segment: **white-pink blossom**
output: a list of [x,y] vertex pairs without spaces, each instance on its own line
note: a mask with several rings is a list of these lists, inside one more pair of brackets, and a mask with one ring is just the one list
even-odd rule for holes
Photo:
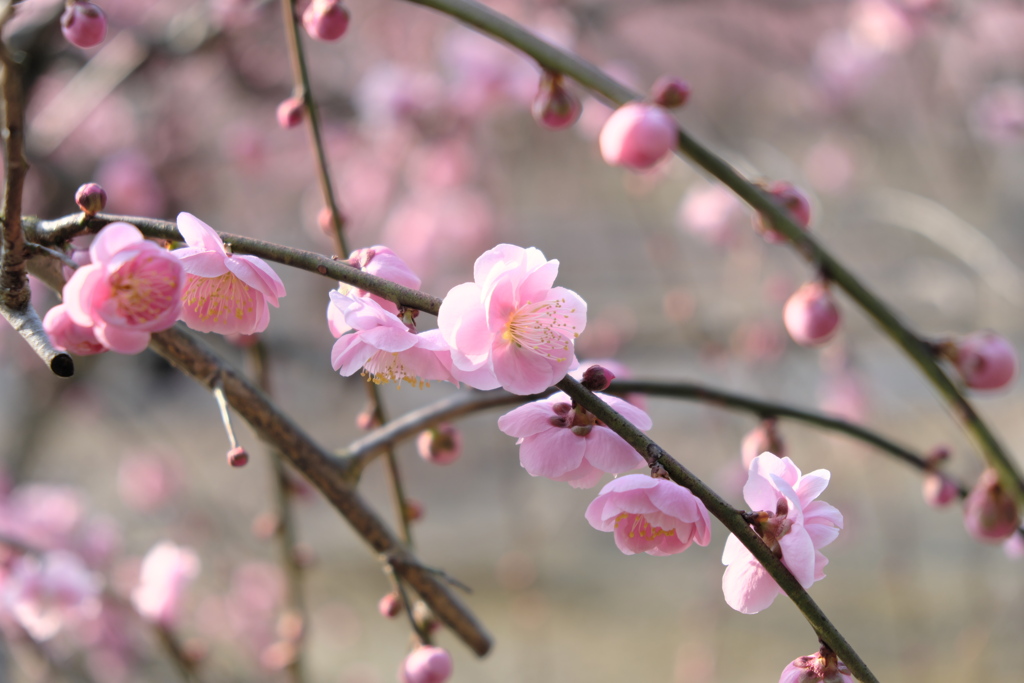
[[191,549],[179,546],[167,540],[154,546],[143,559],[139,584],[133,591],[131,597],[132,602],[139,614],[152,622],[167,626],[171,625],[175,621],[185,588],[198,575],[200,568],[199,558]]
[[[766,452],[755,458],[749,468],[748,480],[743,489],[744,498],[752,513],[759,517],[754,529],[805,589],[823,577],[827,559],[819,550],[834,541],[843,525],[843,518],[840,512],[829,504],[815,500],[827,486],[831,473],[823,469],[803,475],[789,458],[781,458]],[[723,577],[723,590],[727,604],[740,612],[752,614],[767,608],[783,590],[734,534],[726,542],[722,560],[727,567]]]
[[77,555],[65,550],[54,550],[38,556],[23,555],[14,560],[10,571],[0,588],[0,610],[8,612],[33,639],[40,641],[51,639],[65,626],[96,616],[100,610],[99,596],[102,585],[98,577],[91,572]]

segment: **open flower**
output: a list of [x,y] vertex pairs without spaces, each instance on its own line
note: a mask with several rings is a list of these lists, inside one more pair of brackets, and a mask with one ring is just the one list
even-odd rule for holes
[[100,610],[101,582],[86,566],[80,557],[66,550],[54,550],[38,556],[23,555],[14,560],[0,588],[0,612],[8,612],[36,641],[45,641],[56,635],[62,628],[96,616]]
[[98,342],[108,349],[125,354],[139,353],[148,345],[150,333],[167,329],[175,323],[181,310],[181,293],[185,278],[181,264],[176,257],[152,242],[146,241],[137,227],[121,222],[114,222],[101,229],[89,248],[91,262],[75,271],[62,292],[68,317],[79,326],[91,328]]
[[618,478],[608,483],[588,508],[585,514],[587,521],[597,530],[614,532],[616,545],[625,554],[630,555],[642,552],[658,557],[682,552],[694,542],[705,547],[710,541],[710,519],[705,505],[687,489],[665,479],[659,479],[639,474],[633,474]]
[[478,389],[492,389],[501,386],[511,393],[525,395],[538,392],[558,382],[577,364],[573,344],[586,325],[586,304],[575,292],[561,287],[552,287],[559,265],[557,260],[548,261],[538,249],[501,244],[479,256],[474,267],[474,282],[461,284],[451,289],[440,307],[437,325],[451,349],[453,372],[457,378]]
[[92,327],[84,327],[75,323],[69,315],[65,304],[60,304],[51,308],[43,318],[43,326],[56,348],[81,356],[93,355],[105,352],[107,348],[98,340]]
[[166,626],[172,625],[175,620],[185,588],[199,573],[200,563],[198,556],[191,549],[178,546],[168,540],[155,545],[146,555],[141,566],[140,584],[133,590],[131,597],[132,602],[139,614],[152,622]]
[[202,332],[215,332],[226,335],[235,334],[253,334],[265,331],[269,323],[269,305],[278,306],[280,297],[285,296],[285,289],[280,277],[261,259],[255,256],[228,254],[221,238],[210,226],[191,214],[182,211],[177,218],[178,229],[188,246],[171,252],[179,258],[187,276],[182,302],[181,318],[189,328]]
[[[557,481],[565,481],[575,488],[588,488],[595,485],[603,473],[618,474],[644,466],[645,460],[621,437],[580,407],[572,408],[569,397],[563,393],[557,393],[549,397],[521,406],[499,418],[498,426],[504,433],[518,438],[521,464],[531,476],[541,476]],[[646,430],[651,427],[651,419],[645,412],[619,398],[597,394],[601,399],[640,429]]]
[[339,337],[331,352],[332,367],[343,376],[349,376],[361,368],[376,384],[405,381],[415,386],[423,386],[425,380],[452,380],[448,347],[438,331],[434,330],[416,334],[394,314],[385,310],[375,301],[369,298],[349,296],[331,290],[328,317],[332,334]]
[[[748,479],[743,491],[746,502],[759,519],[755,528],[764,541],[805,589],[824,577],[823,569],[828,561],[819,549],[834,541],[843,525],[842,514],[829,504],[814,500],[828,485],[830,473],[822,468],[804,476],[789,458],[781,458],[766,452],[756,457],[750,465]],[[723,577],[723,590],[727,604],[741,612],[751,615],[767,608],[782,591],[776,582],[737,537],[731,534],[726,543],[722,560],[727,567]]]

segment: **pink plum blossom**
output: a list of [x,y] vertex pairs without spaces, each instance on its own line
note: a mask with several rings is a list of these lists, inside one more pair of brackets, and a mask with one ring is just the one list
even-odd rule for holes
[[675,145],[677,133],[676,122],[666,110],[656,105],[638,102],[631,102],[616,110],[604,124],[599,137],[599,144],[602,156],[606,163],[616,166],[623,166],[635,170],[644,170],[652,167],[668,155]]
[[849,670],[836,656],[830,649],[823,647],[821,651],[810,655],[799,657],[786,666],[781,675],[779,683],[855,683],[854,677],[850,674]]
[[131,597],[132,603],[141,616],[155,623],[167,626],[174,624],[185,588],[199,574],[200,564],[198,556],[191,549],[179,546],[167,540],[156,545],[150,550],[142,561],[139,585],[133,591]]
[[604,486],[597,498],[589,505],[585,515],[591,526],[601,531],[613,531],[617,548],[625,554],[630,555],[642,552],[656,556],[663,556],[682,552],[694,542],[702,546],[707,546],[711,538],[709,514],[704,504],[687,489],[671,481],[633,473],[616,479]]
[[182,299],[181,319],[192,329],[202,332],[215,332],[226,335],[259,333],[265,331],[269,323],[269,305],[278,306],[280,297],[286,296],[285,288],[279,276],[259,257],[229,254],[221,238],[210,226],[191,214],[182,211],[177,218],[178,229],[188,246],[174,251],[187,274]]
[[[380,245],[354,250],[350,255],[348,262],[366,273],[382,278],[417,291],[421,285],[421,281],[404,260],[388,247]],[[388,312],[398,315],[398,308],[396,304],[372,293],[341,283],[338,290],[341,294],[354,297],[364,297],[372,299]],[[328,309],[328,324],[335,336],[340,336],[341,332],[335,332],[335,326],[339,324],[344,327],[343,319],[339,318],[340,310],[332,307]]]
[[66,305],[60,304],[51,308],[43,318],[43,327],[56,348],[81,356],[93,355],[106,352],[107,348],[98,340],[92,327],[86,327],[76,324],[68,314]]
[[[759,519],[755,530],[805,589],[824,577],[823,567],[829,562],[819,550],[834,541],[843,525],[842,514],[829,504],[815,500],[828,484],[831,473],[823,469],[803,475],[789,458],[780,458],[770,453],[761,453],[751,464],[743,491],[746,502]],[[776,582],[734,534],[726,542],[722,560],[727,567],[723,577],[723,590],[727,604],[741,613],[752,614],[767,608],[782,591]]]
[[[603,473],[619,474],[646,465],[645,461],[626,441],[582,408],[573,409],[568,396],[560,392],[546,398],[521,406],[499,418],[498,425],[501,431],[518,439],[521,464],[531,476],[541,476],[557,481],[565,481],[575,488],[588,488],[595,485]],[[597,394],[607,404],[640,429],[645,430],[651,427],[652,421],[645,412],[619,398]]]
[[99,598],[101,583],[78,556],[65,550],[55,550],[38,556],[23,555],[13,561],[10,572],[0,587],[0,612],[7,612],[37,641],[48,640],[57,634],[63,627],[98,615],[100,608]]
[[816,280],[804,284],[787,300],[783,313],[783,320],[787,330],[794,341],[803,346],[809,346],[823,344],[832,338],[838,328],[840,317],[826,282]]
[[399,677],[402,683],[443,683],[450,678],[453,668],[453,662],[449,653],[443,648],[421,645],[411,652],[402,663],[399,672]]
[[120,353],[133,354],[141,352],[149,343],[150,333],[167,329],[175,323],[181,310],[181,294],[185,278],[182,266],[177,257],[144,238],[137,228],[126,223],[116,222],[108,225],[101,230],[89,248],[91,263],[78,269],[64,287],[63,296],[67,312],[73,322],[83,327],[91,327],[98,341],[107,348]]
[[402,381],[421,387],[429,380],[452,380],[448,347],[438,330],[432,330],[417,334],[393,313],[385,310],[373,299],[346,295],[331,290],[328,318],[332,334],[338,337],[331,354],[332,367],[343,376],[350,376],[360,369],[377,384]]
[[1016,376],[1018,364],[1016,349],[1003,337],[991,332],[977,332],[964,337],[957,342],[953,352],[955,365],[967,386],[977,389],[997,389],[1008,385]]
[[477,389],[492,389],[501,386],[511,393],[523,395],[539,392],[561,380],[577,363],[574,351],[574,342],[586,325],[586,303],[573,291],[560,287],[552,287],[559,265],[557,260],[548,261],[539,249],[502,244],[480,255],[474,266],[474,282],[458,285],[450,290],[440,308],[437,325],[451,350],[454,375]]

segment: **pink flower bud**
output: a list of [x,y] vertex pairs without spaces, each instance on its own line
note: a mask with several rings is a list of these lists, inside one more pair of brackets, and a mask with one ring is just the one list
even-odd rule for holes
[[228,450],[227,457],[228,462],[231,467],[239,468],[245,466],[249,461],[249,456],[245,449],[239,446]]
[[824,645],[820,652],[793,660],[782,672],[779,683],[855,683],[855,680],[845,665],[837,659],[836,655]]
[[95,183],[88,183],[80,186],[75,195],[75,201],[79,208],[85,213],[90,216],[94,215],[104,209],[106,204],[107,198],[105,190],[99,185]]
[[343,36],[347,29],[350,19],[349,13],[338,0],[312,0],[303,13],[302,18],[303,27],[312,38],[324,41],[331,41],[336,40]]
[[53,343],[58,349],[80,356],[94,355],[104,353],[107,349],[97,338],[92,327],[87,327],[79,325],[72,320],[64,304],[60,304],[50,309],[43,319],[43,327]]
[[452,658],[446,650],[433,646],[419,646],[408,655],[401,665],[399,672],[399,677],[402,683],[443,683],[451,676],[453,665]]
[[276,112],[277,120],[280,127],[284,129],[288,129],[296,127],[302,122],[304,115],[304,104],[302,98],[296,97],[291,97],[282,101],[278,106]]
[[401,598],[395,592],[391,592],[382,597],[378,603],[378,610],[381,615],[386,618],[395,618],[401,611],[402,607]]
[[977,332],[966,336],[957,342],[953,354],[953,361],[968,387],[979,389],[997,389],[1007,386],[1015,377],[1018,364],[1015,348],[1003,337],[991,332]]
[[[810,203],[806,196],[798,188],[786,181],[776,181],[764,185],[763,189],[770,194],[783,209],[787,211],[794,222],[805,230],[810,226]],[[785,241],[785,237],[774,229],[768,219],[761,214],[756,214],[754,220],[754,228],[768,243],[777,243]]]
[[677,135],[676,123],[666,110],[658,106],[637,102],[630,102],[614,112],[604,125],[599,136],[599,144],[602,156],[607,164],[639,170],[649,169],[663,159],[674,147]]
[[803,285],[791,296],[785,305],[783,314],[785,327],[794,341],[802,346],[811,346],[821,344],[829,340],[836,331],[839,321],[839,314],[825,282],[816,280]]
[[671,76],[662,76],[656,81],[651,90],[653,101],[660,106],[667,108],[674,108],[683,106],[687,101],[691,93],[691,88],[684,80]]
[[926,474],[922,484],[922,493],[926,503],[932,507],[939,508],[947,506],[957,499],[959,492],[957,485],[942,473],[933,471]]
[[983,471],[974,487],[964,501],[964,519],[965,527],[971,536],[981,541],[1001,541],[1013,534],[1020,525],[1020,516],[1015,502],[1011,496],[1004,492],[999,481],[997,472],[990,468]]
[[416,500],[412,499],[407,499],[404,508],[406,519],[410,522],[414,522],[423,518],[425,511],[423,504]]
[[539,88],[532,105],[532,115],[537,122],[551,129],[562,129],[570,126],[578,120],[582,111],[582,106],[578,98],[564,86],[562,74],[545,71],[542,75]]
[[603,391],[609,387],[615,376],[611,371],[597,364],[595,364],[586,368],[582,376],[581,384],[591,391],[596,392]]
[[98,45],[104,40],[107,29],[107,22],[104,12],[97,6],[89,2],[81,2],[76,0],[67,6],[60,19],[61,29],[65,38],[72,44],[82,48],[89,48]]
[[777,420],[773,418],[766,418],[745,436],[741,445],[741,453],[744,466],[748,471],[752,461],[762,453],[769,452],[780,458],[785,457],[786,451],[785,444],[777,428]]
[[427,461],[439,465],[448,465],[458,460],[461,454],[461,434],[454,426],[447,424],[440,424],[421,433],[417,440],[417,449],[421,457]]

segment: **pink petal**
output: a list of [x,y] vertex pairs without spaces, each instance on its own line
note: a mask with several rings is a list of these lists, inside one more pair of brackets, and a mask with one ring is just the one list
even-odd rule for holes
[[124,354],[137,354],[145,350],[148,345],[151,336],[149,332],[143,332],[102,324],[96,324],[93,328],[97,338],[103,345],[113,351]]
[[600,480],[604,474],[602,471],[589,465],[586,461],[583,461],[578,469],[555,478],[554,480],[567,482],[572,488],[581,489],[589,489],[596,485]]
[[639,429],[644,431],[649,430],[652,426],[652,421],[648,414],[641,409],[618,397],[598,393],[596,395],[600,398],[618,413]]
[[354,333],[360,336],[361,341],[379,350],[391,353],[406,351],[416,345],[417,340],[415,335],[406,328],[398,328],[383,325]]
[[782,551],[782,561],[804,588],[810,587],[814,582],[814,565],[815,549],[811,538],[802,526],[795,526],[778,541]]
[[820,469],[802,476],[794,489],[800,499],[801,503],[805,506],[815,499],[821,494],[828,485],[830,478],[830,472],[824,469]]
[[279,297],[285,296],[285,288],[279,276],[261,259],[255,256],[241,255],[229,257],[226,263],[228,269],[247,285],[256,289],[266,296],[269,303],[275,307],[279,306]]
[[520,447],[520,463],[531,476],[539,476],[554,478],[579,468],[583,460],[584,446],[583,439],[575,435],[569,429],[554,428],[525,438]]
[[551,288],[558,274],[559,260],[551,260],[544,263],[538,268],[529,273],[518,285],[516,298],[519,305],[523,305],[527,301],[539,301],[559,298]]
[[781,591],[776,582],[758,562],[752,558],[748,561],[735,563],[728,566],[723,575],[722,586],[726,603],[735,610],[745,614],[755,614],[770,606]]
[[331,356],[332,367],[343,376],[350,376],[362,367],[371,356],[376,353],[376,349],[361,342],[355,334],[341,336],[333,345]]
[[215,230],[204,222],[188,212],[180,212],[177,218],[177,227],[184,240],[190,247],[203,249],[226,256],[226,254],[222,240]]
[[804,508],[804,525],[813,523],[818,524],[824,523],[833,525],[841,529],[844,527],[844,521],[842,513],[833,506],[823,501],[812,501],[809,505]]
[[637,451],[619,436],[606,427],[595,426],[584,439],[586,445],[585,458],[589,463],[601,471],[613,474],[617,474],[645,466],[646,462]]
[[464,383],[468,386],[480,390],[492,390],[500,387],[501,385],[488,365],[482,366],[473,370],[462,370],[454,364],[454,351],[452,351],[452,362],[451,371],[453,378],[460,382]]
[[119,251],[144,241],[144,236],[135,226],[122,222],[114,222],[101,229],[89,247],[91,263],[105,264]]
[[506,342],[495,344],[492,354],[492,368],[495,376],[502,387],[511,393],[519,395],[528,395],[543,391],[563,377],[568,370],[567,363],[562,363],[565,371],[558,375],[552,368],[552,362],[539,354]]
[[[226,257],[215,252],[195,250],[188,248],[171,251],[180,261],[185,273],[200,277],[209,278],[218,277],[228,272],[227,261]],[[192,254],[184,253],[191,250]]]
[[547,299],[562,301],[560,312],[563,317],[557,328],[552,328],[559,332],[568,340],[572,342],[585,330],[587,318],[587,304],[578,294],[571,290],[561,287],[554,287],[548,294]]
[[105,274],[101,265],[97,264],[91,264],[78,268],[63,288],[63,297],[69,317],[77,324],[84,327],[92,326],[94,322],[93,316],[96,306],[100,305],[107,295]]
[[556,415],[547,401],[536,401],[516,408],[498,419],[498,427],[504,433],[510,436],[518,438],[528,437],[546,430],[558,428],[551,425],[550,419]]
[[449,291],[440,308],[437,321],[438,327],[446,341],[452,349],[453,364],[460,369],[475,370],[485,363],[491,350],[492,336],[487,328],[479,287],[473,283],[464,283],[453,288]]
[[517,266],[519,262],[525,260],[527,250],[515,245],[505,244],[500,244],[495,247],[483,253],[476,261],[474,265],[474,280],[476,284],[482,287],[498,273],[503,272]]
[[756,468],[756,463],[762,456],[758,456],[751,465],[748,479],[743,488],[743,497],[751,511],[775,511],[779,496],[777,491],[770,480],[760,474]]

